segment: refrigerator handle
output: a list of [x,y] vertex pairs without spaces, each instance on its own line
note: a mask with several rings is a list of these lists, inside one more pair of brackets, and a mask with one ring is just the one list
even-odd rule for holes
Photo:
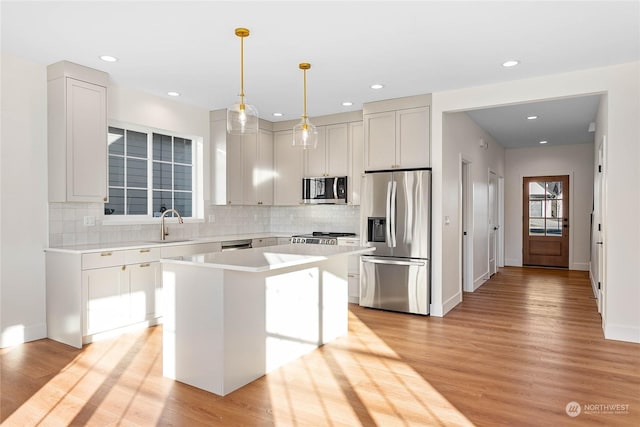
[[411,266],[425,267],[427,262],[423,261],[405,260],[387,258],[384,259],[380,258],[373,258],[364,256],[360,259],[364,263],[383,264],[388,265]]
[[397,199],[397,182],[393,180],[392,184],[391,203],[391,222],[390,229],[391,233],[392,247],[396,247],[396,221]]
[[391,223],[390,219],[391,203],[391,193],[392,181],[389,181],[387,186],[386,203],[385,231],[385,239],[387,243],[388,247],[392,247],[391,234]]

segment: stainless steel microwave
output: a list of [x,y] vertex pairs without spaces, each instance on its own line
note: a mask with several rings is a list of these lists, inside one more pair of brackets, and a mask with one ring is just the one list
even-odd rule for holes
[[347,176],[339,176],[337,177],[306,177],[302,179],[302,201],[306,204],[347,204]]

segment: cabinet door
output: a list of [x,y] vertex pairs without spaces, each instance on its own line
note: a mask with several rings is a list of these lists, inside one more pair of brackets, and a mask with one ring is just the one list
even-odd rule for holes
[[[106,88],[70,78],[66,78],[66,121],[67,155],[67,200],[77,202],[103,202],[107,200],[107,155]],[[56,165],[57,168],[65,165]]]
[[385,112],[369,114],[364,115],[365,155],[365,170],[377,170],[390,169],[396,167],[396,150],[395,146],[396,130],[396,114],[394,110],[389,112]]
[[350,154],[348,188],[349,193],[348,202],[353,205],[360,205],[360,199],[362,175],[364,174],[364,147],[363,122],[356,122],[354,123],[349,123],[349,142]]
[[317,126],[318,140],[316,149],[311,149],[303,150],[306,164],[304,176],[309,177],[318,177],[327,176],[327,167],[326,163],[327,155],[327,145],[326,141],[327,133],[327,126]]
[[415,108],[397,111],[396,146],[396,157],[398,165],[403,168],[424,167],[430,167],[430,132],[429,109],[428,107]]
[[117,266],[83,271],[83,283],[85,299],[85,312],[86,318],[84,335],[89,335],[120,327],[125,324],[129,316],[129,291],[126,267]]
[[303,167],[303,150],[297,147],[292,147],[292,131],[285,131],[274,134],[274,164],[275,168],[274,185],[274,205],[299,205],[301,202]]
[[151,262],[149,263],[134,264],[126,267],[129,273],[130,307],[129,320],[133,323],[152,319],[162,314],[157,310],[162,306],[156,301],[158,289],[161,293],[160,262]]
[[263,205],[273,205],[274,169],[274,149],[273,136],[272,132],[260,130],[258,137],[258,157],[256,167],[254,171],[254,176],[256,180],[258,199],[258,204]]
[[244,136],[236,135],[227,135],[227,144],[226,148],[227,160],[227,183],[226,187],[227,193],[227,204],[232,205],[241,205],[243,201],[243,172],[242,149]]
[[[247,205],[256,205],[258,202],[258,184],[256,180],[256,176],[258,159],[258,140],[256,135],[242,137],[242,204]],[[228,169],[228,179],[231,180],[238,173],[232,169]]]
[[326,163],[327,173],[330,176],[347,176],[349,167],[348,162],[349,157],[348,154],[348,127],[346,123],[326,127],[326,149],[327,159]]

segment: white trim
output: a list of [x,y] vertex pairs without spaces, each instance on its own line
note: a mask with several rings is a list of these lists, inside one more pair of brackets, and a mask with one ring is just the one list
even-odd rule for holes
[[458,292],[449,298],[441,305],[434,304],[430,304],[430,316],[435,317],[442,317],[462,302],[462,292]]
[[21,325],[17,326],[10,326],[4,329],[0,337],[0,348],[4,348],[19,345],[28,342],[45,338],[47,337],[47,330],[46,323],[25,326]]
[[573,262],[575,263],[571,264],[569,269],[571,270],[586,271],[590,271],[590,263],[588,262]]
[[487,272],[486,271],[483,275],[475,279],[473,285],[473,291],[477,290],[480,287],[487,281],[489,280],[489,273]]
[[522,267],[522,264],[521,259],[513,258],[506,258],[505,261],[505,265],[508,266]]
[[625,325],[605,324],[603,327],[604,335],[605,339],[615,340],[636,343],[640,343],[640,327],[635,326],[633,327]]

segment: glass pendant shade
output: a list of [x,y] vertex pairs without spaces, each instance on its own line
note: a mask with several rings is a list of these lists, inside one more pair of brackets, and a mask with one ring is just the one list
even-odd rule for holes
[[244,28],[236,28],[235,33],[241,40],[240,59],[240,86],[239,101],[231,107],[227,109],[227,133],[235,135],[250,134],[254,134],[258,132],[258,110],[253,106],[245,103],[244,82],[244,38],[248,37],[250,33],[248,29]]
[[257,133],[258,129],[258,112],[254,106],[247,104],[242,104],[239,102],[227,109],[227,130],[229,134],[237,135],[246,134]]
[[300,63],[299,67],[303,72],[303,114],[299,123],[293,127],[293,146],[305,149],[317,148],[317,131],[315,126],[309,122],[308,118],[306,104],[307,106],[306,77],[306,72],[312,66],[308,63]]
[[314,149],[317,147],[318,137],[316,127],[312,124],[304,117],[300,122],[294,126],[293,131],[293,146],[300,147],[304,149]]

